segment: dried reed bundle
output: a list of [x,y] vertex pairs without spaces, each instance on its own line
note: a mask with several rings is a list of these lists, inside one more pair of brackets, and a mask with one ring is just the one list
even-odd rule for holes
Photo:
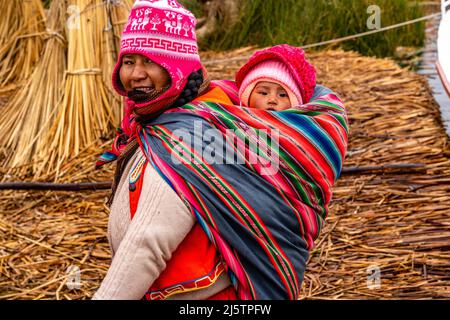
[[[23,90],[10,99],[5,112],[0,118],[3,124],[0,132],[5,138],[0,145],[5,157],[3,165],[9,168],[9,176],[23,177],[31,175],[35,178],[52,178],[60,168],[55,162],[60,164],[88,145],[99,144],[98,138],[103,138],[111,132],[110,127],[118,125],[122,114],[122,100],[115,92],[111,83],[111,73],[116,62],[122,29],[132,5],[133,0],[125,0],[116,2],[72,2],[67,5],[69,15],[68,20],[64,21],[64,11],[56,12],[56,4],[52,4],[47,25],[47,41],[43,57],[40,61],[39,66]],[[69,54],[63,45],[63,25],[67,25],[69,33]],[[73,131],[64,132],[64,125],[70,125]],[[57,1],[65,8],[68,1]],[[68,69],[64,77],[64,70],[68,59]],[[75,150],[67,148],[74,142]],[[83,40],[86,34],[93,35]],[[54,139],[53,133],[57,135],[59,140]],[[97,126],[93,121],[100,121]],[[88,20],[95,22],[85,24]],[[66,78],[71,80],[65,84]],[[77,57],[84,51],[81,58]]]
[[[45,148],[46,140],[46,135],[55,118],[55,108],[61,101],[64,85],[64,73],[66,69],[66,46],[64,34],[66,6],[65,1],[53,1],[48,13],[47,26],[47,33],[42,56],[37,63],[36,67],[24,86],[12,96],[4,111],[0,115],[0,123],[2,123],[0,134],[3,138],[0,142],[0,146],[9,151],[2,166],[14,168],[11,173],[21,176],[28,171],[26,165],[32,163],[38,150]],[[35,163],[32,166],[36,172],[41,164]]]
[[113,128],[119,123],[112,110],[112,106],[108,96],[108,89],[103,76],[103,62],[106,52],[111,53],[111,49],[105,48],[105,30],[109,26],[104,1],[98,0],[91,1],[87,0],[69,0],[67,8],[76,8],[80,11],[68,25],[67,35],[68,43],[68,65],[66,75],[66,82],[63,101],[58,107],[56,119],[47,137],[47,144],[39,150],[38,159],[45,164],[36,174],[37,176],[54,171],[57,177],[62,164],[85,148],[98,142],[100,137],[107,136],[113,132]]
[[4,15],[0,21],[0,48],[3,48],[5,44],[12,39],[15,32],[19,29],[21,25],[20,12],[19,8],[17,6],[17,1],[2,1],[0,4],[0,10]]
[[116,63],[120,45],[120,39],[123,27],[126,22],[132,6],[134,2],[133,0],[123,0],[116,2],[108,1],[105,5],[105,18],[107,22],[107,26],[104,31],[105,33],[103,47],[104,45],[104,57],[102,60],[102,72],[105,85],[106,85],[108,98],[111,104],[111,108],[115,119],[121,119],[123,108],[123,100],[116,94],[111,81],[112,72]]
[[135,1],[133,0],[121,0],[113,6],[113,10],[112,14],[113,18],[113,22],[114,32],[116,36],[117,45],[120,45],[120,37],[124,27],[128,20],[128,17],[132,7]]
[[2,63],[0,66],[0,90],[7,91],[14,89],[28,79],[32,72],[35,64],[40,56],[43,43],[43,39],[45,24],[45,16],[42,4],[40,0],[31,0],[27,1],[15,0],[1,2],[0,9],[3,16],[0,25],[0,60]]

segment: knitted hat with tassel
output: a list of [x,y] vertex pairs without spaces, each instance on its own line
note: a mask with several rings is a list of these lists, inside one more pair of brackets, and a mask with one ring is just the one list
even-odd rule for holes
[[151,114],[159,111],[174,102],[183,90],[191,73],[201,70],[206,71],[202,65],[199,57],[197,39],[195,31],[196,19],[194,15],[175,0],[137,0],[133,6],[127,24],[122,32],[120,54],[112,75],[113,86],[120,95],[127,96],[119,75],[124,55],[133,54],[141,54],[166,69],[171,79],[170,87],[151,101],[136,104],[132,107],[140,114]]
[[308,103],[313,95],[316,84],[316,72],[314,66],[306,60],[305,54],[303,49],[284,44],[257,51],[253,54],[245,65],[236,73],[236,83],[239,89],[239,95],[242,105],[248,106],[250,96],[257,83],[261,81],[271,81],[279,84],[287,91],[292,106]]

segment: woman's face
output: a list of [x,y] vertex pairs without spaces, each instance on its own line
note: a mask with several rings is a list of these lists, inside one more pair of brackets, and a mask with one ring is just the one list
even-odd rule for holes
[[170,76],[166,69],[155,63],[147,57],[137,54],[131,54],[123,56],[122,63],[120,70],[120,80],[124,87],[125,91],[129,94],[132,92],[137,92],[141,94],[148,94],[156,90],[161,90],[170,84]]

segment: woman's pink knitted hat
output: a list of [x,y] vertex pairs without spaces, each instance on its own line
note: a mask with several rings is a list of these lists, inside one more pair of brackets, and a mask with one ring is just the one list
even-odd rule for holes
[[239,95],[241,102],[244,106],[248,106],[250,95],[257,83],[261,81],[271,81],[280,84],[288,93],[292,106],[308,103],[313,95],[316,84],[316,72],[314,66],[306,60],[304,50],[300,48],[291,46],[286,44],[282,44],[258,51],[253,54],[248,61],[236,74],[236,83],[239,89]]
[[175,0],[136,0],[130,13],[127,24],[122,34],[120,53],[112,75],[113,86],[120,95],[128,96],[120,80],[119,73],[123,56],[129,54],[139,54],[145,56],[167,70],[171,78],[171,87],[154,100],[150,102],[135,105],[136,108],[151,106],[151,113],[167,106],[168,101],[173,101],[182,91],[186,84],[187,79],[192,72],[203,69],[198,52],[198,47],[195,29],[197,21],[194,15]]

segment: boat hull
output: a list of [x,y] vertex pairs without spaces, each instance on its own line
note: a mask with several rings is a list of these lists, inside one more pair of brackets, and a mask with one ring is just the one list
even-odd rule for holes
[[438,42],[437,40],[438,58],[436,64],[437,70],[442,81],[444,87],[449,97],[450,97],[450,0],[442,0],[442,7],[441,5],[442,13],[441,20],[438,32]]
[[436,67],[441,80],[446,91],[448,96],[450,97],[450,82],[445,73],[439,61],[436,63]]

